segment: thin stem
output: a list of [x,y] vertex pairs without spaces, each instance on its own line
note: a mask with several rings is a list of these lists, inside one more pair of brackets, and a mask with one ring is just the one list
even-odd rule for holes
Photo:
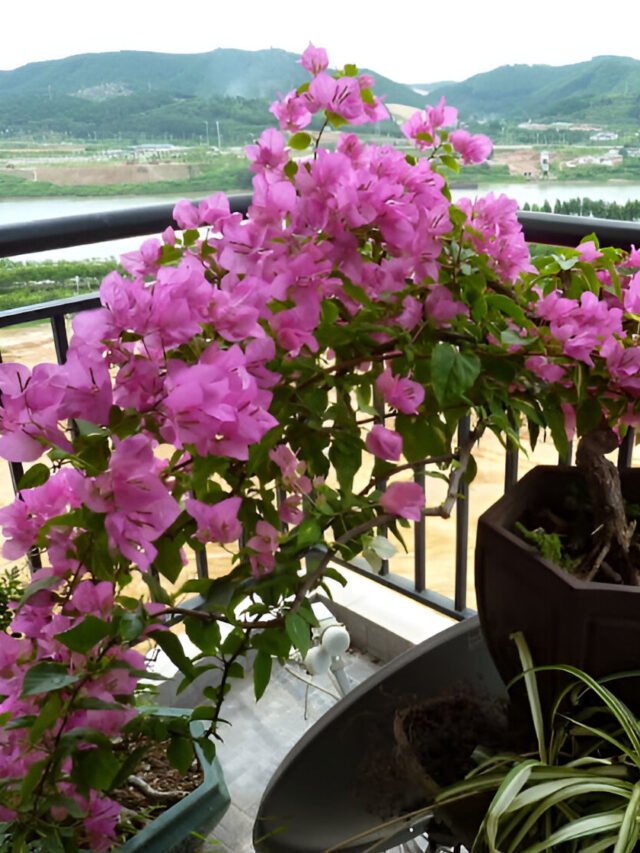
[[[379,483],[383,482],[398,473],[407,470],[415,470],[426,465],[447,463],[459,458],[457,453],[453,453],[427,457],[417,461],[403,464],[395,467],[394,469],[379,477],[372,477],[367,485],[360,491],[358,496],[364,497],[367,493]],[[369,419],[374,421],[374,418]]]
[[484,424],[479,423],[476,427],[470,434],[468,439],[459,449],[457,456],[459,465],[451,475],[449,482],[449,486],[445,500],[438,507],[425,507],[422,511],[422,516],[449,518],[457,499],[460,482],[466,472],[471,456],[471,450],[483,433],[485,428]]

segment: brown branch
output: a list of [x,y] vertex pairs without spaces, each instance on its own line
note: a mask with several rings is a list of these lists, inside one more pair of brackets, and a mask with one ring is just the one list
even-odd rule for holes
[[466,472],[471,456],[471,450],[482,434],[485,428],[483,424],[478,424],[475,429],[471,432],[467,441],[462,444],[457,454],[457,457],[459,465],[451,475],[449,482],[449,486],[445,500],[438,507],[425,507],[422,512],[422,516],[449,518],[454,507],[457,497],[461,479]]
[[[309,575],[308,575],[296,594],[289,612],[295,612],[303,601],[307,593],[315,586],[322,576],[330,561],[336,555],[332,549],[327,549],[315,570]],[[343,544],[375,527],[380,527],[395,519],[394,515],[387,513],[383,513],[347,531],[335,540],[335,545]]]
[[376,478],[372,477],[369,482],[358,494],[358,496],[365,496],[373,487],[400,472],[406,470],[413,470],[431,464],[441,464],[446,462],[450,462],[459,457],[456,453],[427,457],[419,461],[406,463],[395,467],[394,470],[389,472],[385,475]]

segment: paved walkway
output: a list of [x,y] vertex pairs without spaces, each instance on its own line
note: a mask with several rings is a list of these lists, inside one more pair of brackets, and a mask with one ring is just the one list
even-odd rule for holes
[[[217,844],[211,847],[211,853],[254,853],[252,838],[253,824],[263,791],[280,762],[310,726],[335,703],[339,695],[335,684],[329,675],[312,679],[318,687],[308,687],[291,672],[304,673],[293,665],[290,672],[280,667],[274,668],[272,679],[260,702],[255,703],[252,681],[248,679],[232,691],[225,704],[225,716],[234,723],[223,732],[224,741],[218,745],[218,755],[222,764],[231,796],[231,804],[227,813],[212,835]],[[345,656],[347,677],[355,686],[375,672],[378,667],[378,663],[360,653],[348,652]]]

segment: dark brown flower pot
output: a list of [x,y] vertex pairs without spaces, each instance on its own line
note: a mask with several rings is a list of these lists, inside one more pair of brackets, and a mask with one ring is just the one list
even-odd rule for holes
[[[507,682],[521,672],[515,647],[509,636],[518,630],[524,633],[536,665],[564,663],[577,666],[596,678],[628,670],[640,669],[640,588],[610,583],[590,583],[578,580],[545,559],[514,532],[516,523],[531,506],[555,507],[570,485],[580,488],[581,474],[574,468],[541,466],[531,471],[479,519],[476,549],[476,592],[481,625],[489,650],[500,673]],[[640,677],[612,685],[613,690],[640,713]],[[627,500],[640,504],[640,468],[623,474],[623,491]],[[544,673],[540,680],[543,704],[547,707],[563,682],[562,676]]]

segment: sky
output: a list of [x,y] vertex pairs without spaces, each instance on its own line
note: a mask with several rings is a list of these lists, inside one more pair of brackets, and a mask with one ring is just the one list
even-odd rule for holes
[[102,3],[90,0],[2,0],[0,70],[10,70],[29,63],[86,53],[125,50],[140,50],[177,53],[197,53],[227,47],[255,50],[274,47],[300,54],[310,41],[327,49],[334,68],[348,62],[375,70],[399,82],[415,84],[464,79],[506,64],[573,64],[601,54],[640,57],[640,41],[633,20],[638,16],[636,0],[617,0],[614,20],[583,0],[538,0],[526,4],[518,0],[415,0],[396,2],[355,2],[351,0],[239,0],[189,0],[172,3],[167,0],[112,0]]

